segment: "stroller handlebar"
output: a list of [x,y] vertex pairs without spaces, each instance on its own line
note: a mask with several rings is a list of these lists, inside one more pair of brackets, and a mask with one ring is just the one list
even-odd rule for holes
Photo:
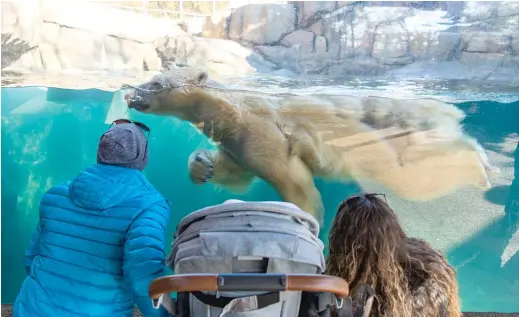
[[228,273],[223,274],[182,274],[166,276],[153,280],[149,287],[149,296],[156,301],[163,294],[174,292],[220,291],[245,291],[249,292],[260,291],[266,291],[270,292],[279,291],[302,291],[332,293],[339,299],[346,298],[349,294],[349,285],[345,280],[333,276],[317,274],[271,274]]

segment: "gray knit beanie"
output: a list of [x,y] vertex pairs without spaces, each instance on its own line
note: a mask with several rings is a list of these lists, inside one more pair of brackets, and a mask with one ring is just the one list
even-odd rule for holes
[[101,164],[112,165],[136,169],[142,171],[147,164],[148,159],[147,148],[147,140],[142,130],[134,124],[119,124],[114,126],[102,135],[99,143],[97,155],[97,163]]

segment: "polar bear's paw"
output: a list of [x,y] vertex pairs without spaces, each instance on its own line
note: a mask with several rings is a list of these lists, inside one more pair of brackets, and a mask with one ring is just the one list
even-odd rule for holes
[[201,150],[192,153],[189,158],[188,168],[189,172],[189,176],[193,183],[198,184],[202,184],[208,182],[213,176],[213,168],[212,157],[207,151]]

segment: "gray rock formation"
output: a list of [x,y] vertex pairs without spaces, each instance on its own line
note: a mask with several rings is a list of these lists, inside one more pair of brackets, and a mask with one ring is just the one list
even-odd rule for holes
[[189,35],[180,28],[177,21],[163,18],[158,18],[112,8],[101,4],[84,1],[65,2],[50,0],[29,0],[27,1],[2,1],[2,69],[21,70],[35,70],[42,69],[51,71],[74,70],[140,71],[145,70],[156,71],[173,66],[195,66],[205,68],[217,74],[232,75],[243,75],[255,72],[269,72],[277,67],[253,51],[231,40],[205,39]]
[[240,42],[251,43],[258,45],[271,44],[278,42],[284,34],[294,31],[295,20],[294,7],[292,4],[261,4],[250,4],[239,8],[232,13],[230,21],[229,38]]
[[277,66],[271,62],[266,61],[262,56],[242,46],[236,42],[219,39],[206,39],[194,37],[186,34],[178,34],[180,35],[162,37],[155,42],[155,48],[158,55],[163,62],[172,62],[176,66],[194,66],[208,70],[213,73],[224,75],[240,75],[257,72],[270,72]]
[[[297,73],[317,73],[336,76],[347,75],[367,76],[384,75],[403,77],[422,77],[442,79],[480,79],[519,83],[519,78],[508,75],[519,71],[517,62],[519,39],[519,3],[510,1],[494,2],[427,2],[427,7],[417,6],[415,2],[404,2],[292,1],[293,12],[278,4],[263,4],[255,7],[256,13],[278,11],[280,20],[291,21],[296,20],[296,26],[293,32],[286,34],[287,28],[283,29],[281,37],[271,36],[268,41],[256,41],[256,51],[281,68],[286,68]],[[244,40],[243,32],[251,32],[248,28],[263,29],[257,24],[241,24],[236,21],[242,16],[233,14],[228,21],[229,38]],[[257,15],[254,21],[272,21],[268,17]],[[241,13],[248,10],[240,7]]]
[[[391,76],[411,78],[472,79],[498,81],[519,84],[519,76],[512,76],[519,71],[519,2],[508,1],[494,2],[469,1],[461,2],[410,2],[292,1],[285,4],[273,3],[253,3],[238,8],[228,15],[208,17],[201,37],[186,34],[175,21],[150,17],[85,2],[56,2],[52,0],[2,1],[2,50],[6,58],[2,60],[2,67],[33,69],[60,70],[64,69],[143,70],[156,71],[167,67],[194,66],[206,68],[213,72],[228,75],[244,75],[256,72],[286,71],[298,74],[319,74],[331,76]],[[91,23],[94,15],[97,22]]]

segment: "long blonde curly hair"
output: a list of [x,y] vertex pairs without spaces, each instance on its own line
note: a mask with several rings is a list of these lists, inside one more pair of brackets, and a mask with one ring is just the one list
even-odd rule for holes
[[379,194],[366,194],[345,199],[339,206],[329,237],[329,255],[327,261],[327,274],[340,277],[348,281],[353,293],[361,282],[374,287],[376,294],[376,300],[372,310],[377,316],[386,317],[438,317],[442,311],[450,317],[461,317],[461,313],[455,273],[442,254],[436,251],[423,240],[408,238],[399,223],[396,214]]

